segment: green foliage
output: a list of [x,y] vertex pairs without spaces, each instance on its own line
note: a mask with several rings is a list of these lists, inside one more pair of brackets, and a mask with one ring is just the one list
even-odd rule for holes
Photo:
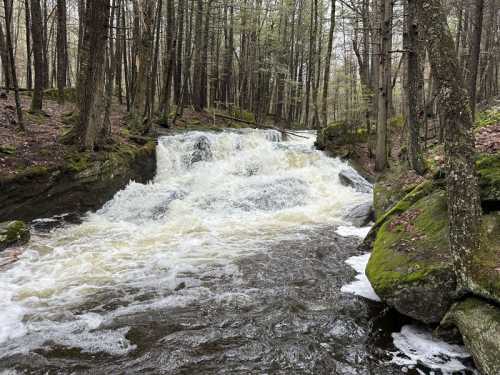
[[499,124],[500,122],[500,112],[497,108],[493,108],[484,111],[478,112],[476,115],[475,123],[475,127],[479,129],[480,128],[487,127],[493,125]]
[[500,201],[500,152],[495,154],[483,154],[478,156],[476,162],[476,168],[478,173],[481,196],[482,200],[491,201]]
[[4,146],[0,146],[0,154],[13,155],[16,153],[16,148],[15,146],[5,145]]

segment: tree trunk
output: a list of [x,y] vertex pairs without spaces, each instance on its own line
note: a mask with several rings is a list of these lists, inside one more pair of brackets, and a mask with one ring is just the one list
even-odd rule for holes
[[447,169],[448,210],[449,224],[449,234],[450,250],[453,257],[460,292],[466,291],[469,285],[468,272],[472,260],[480,245],[480,233],[481,211],[478,184],[475,173],[474,155],[475,151],[474,145],[473,124],[468,97],[461,74],[452,36],[446,24],[446,18],[439,0],[420,0],[419,21],[423,28],[427,42],[428,53],[435,82],[438,86],[440,94],[439,100],[444,119],[445,141],[445,153]]
[[335,28],[336,0],[331,0],[330,28],[329,33],[326,54],[325,68],[323,80],[322,106],[321,114],[322,118],[322,126],[324,127],[328,126],[328,91],[330,75],[330,70],[332,50],[334,32]]
[[101,1],[89,2],[85,10],[84,23],[84,34],[82,37],[82,43],[78,82],[78,92],[79,120],[74,130],[76,143],[83,149],[89,150],[93,150],[97,144],[101,133],[102,119],[102,108],[104,84],[103,79],[106,43],[108,35],[109,12],[110,0],[99,0]]
[[408,0],[407,15],[408,48],[407,57],[407,122],[409,130],[408,149],[410,167],[420,175],[424,174],[424,165],[420,145],[420,138],[421,118],[418,109],[423,109],[419,99],[420,82],[422,78],[420,67],[421,65],[419,49],[422,48],[418,40],[419,36],[419,30],[416,13],[417,9],[416,0]]
[[40,4],[40,0],[31,0],[31,13],[32,23],[33,45],[35,76],[35,82],[33,96],[32,95],[31,111],[38,112],[42,110],[43,102],[43,93],[45,85],[45,77],[46,71],[44,67],[44,56],[42,15]]
[[11,4],[10,0],[4,0],[4,5],[6,25],[6,42],[8,51],[8,55],[10,63],[10,68],[12,79],[12,83],[14,87],[16,107],[16,110],[18,118],[18,124],[21,129],[25,131],[23,120],[23,116],[21,104],[17,79],[17,75],[15,67],[15,59],[10,26],[12,18],[12,11]]
[[58,97],[59,103],[64,103],[65,98],[64,95],[64,89],[67,83],[68,54],[67,53],[67,39],[66,16],[66,0],[57,0],[57,77]]
[[375,167],[376,171],[381,172],[387,167],[388,145],[387,128],[389,113],[389,90],[391,90],[391,64],[389,63],[390,55],[389,49],[391,44],[392,36],[392,25],[393,5],[392,0],[380,0],[381,28],[379,68],[379,83],[378,106],[377,146],[376,147],[376,160]]
[[475,117],[476,98],[477,88],[477,81],[478,69],[480,54],[480,50],[482,30],[483,22],[484,0],[475,0],[474,19],[474,28],[469,64],[469,91],[470,103],[472,118],[473,120]]

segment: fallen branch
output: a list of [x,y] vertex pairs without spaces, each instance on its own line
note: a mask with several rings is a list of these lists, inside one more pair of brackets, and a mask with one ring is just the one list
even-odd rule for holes
[[273,126],[267,125],[257,124],[257,123],[241,119],[230,116],[214,113],[215,116],[221,118],[239,122],[254,126],[258,128],[270,129],[275,130],[288,135],[295,136],[301,138],[308,139],[308,137],[303,136],[290,131],[278,128]]

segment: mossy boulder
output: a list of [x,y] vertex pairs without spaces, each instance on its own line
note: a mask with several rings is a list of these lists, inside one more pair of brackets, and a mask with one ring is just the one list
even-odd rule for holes
[[500,306],[500,212],[496,211],[482,217],[482,228],[481,249],[473,258],[468,277],[469,288],[474,294],[496,302]]
[[424,179],[411,171],[404,165],[398,164],[400,165],[395,165],[383,175],[379,177],[374,186],[374,205],[375,213],[377,220],[381,217],[398,202],[420,184]]
[[373,252],[367,267],[366,273],[376,292],[385,302],[403,314],[426,323],[438,323],[452,304],[456,285],[452,263],[448,248],[448,226],[446,200],[446,191],[436,188],[428,194],[429,184],[424,184],[400,202],[382,218],[383,223],[379,225],[373,245]]
[[493,207],[500,208],[500,153],[496,153],[494,154],[482,154],[477,156],[476,167],[479,178],[479,184],[482,202],[484,208]]
[[336,157],[348,157],[353,145],[359,142],[366,141],[366,135],[362,132],[357,132],[356,128],[351,124],[344,122],[336,122],[318,131],[317,139],[315,144],[318,149],[327,151]]
[[28,242],[30,238],[30,232],[28,226],[24,222],[20,221],[9,221],[0,223],[0,252],[10,246],[20,245],[24,244]]
[[468,298],[465,301],[455,304],[443,320],[442,327],[456,326],[459,330],[463,338],[465,345],[474,358],[475,363],[484,375],[500,375],[500,308],[477,298]]

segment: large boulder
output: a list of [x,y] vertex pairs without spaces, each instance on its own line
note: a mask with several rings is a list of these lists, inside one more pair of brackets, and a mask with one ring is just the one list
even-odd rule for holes
[[493,209],[500,210],[500,153],[494,154],[479,154],[476,161],[476,168],[478,173],[480,190],[483,207],[489,211]]
[[0,223],[0,252],[10,246],[20,245],[24,244],[28,242],[30,238],[30,232],[28,226],[24,222],[20,221],[9,221]]
[[500,375],[500,308],[477,298],[469,298],[464,301],[454,305],[443,320],[442,325],[445,328],[452,326],[456,326],[460,332],[467,348],[472,355],[477,366],[484,375]]
[[363,227],[367,225],[374,220],[374,214],[373,207],[371,203],[363,203],[356,206],[349,210],[349,212],[344,215],[343,219],[349,222],[353,225],[357,227]]
[[372,185],[356,172],[351,169],[343,169],[339,174],[339,179],[342,185],[354,188],[356,191],[364,193],[371,193],[373,190]]
[[[456,279],[454,273],[453,262],[449,251],[447,202],[445,190],[439,181],[425,180],[379,218],[365,241],[366,246],[373,249],[366,273],[378,295],[387,303],[403,314],[426,323],[436,323],[441,320],[455,299]],[[500,303],[500,224],[500,212],[492,212],[482,216],[482,227],[481,246],[469,267],[468,288],[474,294]]]
[[[383,218],[383,224],[379,225],[373,244],[373,251],[367,267],[366,273],[376,293],[388,304],[403,314],[426,323],[436,323],[441,320],[453,302],[456,286],[451,257],[449,256],[448,241],[446,194],[444,190],[436,188],[429,194],[417,199],[421,195],[416,192],[412,195],[414,199],[407,198],[396,205],[391,214]],[[427,191],[421,187],[418,191]]]

